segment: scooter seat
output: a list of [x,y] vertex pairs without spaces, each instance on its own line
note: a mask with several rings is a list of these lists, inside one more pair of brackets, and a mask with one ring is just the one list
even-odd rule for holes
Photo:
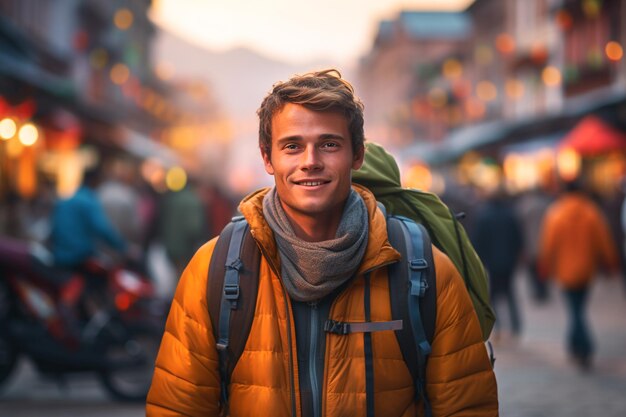
[[68,269],[58,267],[50,265],[44,262],[39,258],[33,255],[30,260],[31,269],[36,274],[52,284],[56,286],[61,286],[67,283],[75,273],[75,272]]

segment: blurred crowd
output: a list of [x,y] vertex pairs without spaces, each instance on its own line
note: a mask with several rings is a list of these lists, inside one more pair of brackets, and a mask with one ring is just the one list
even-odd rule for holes
[[623,279],[626,290],[626,276],[624,272],[626,224],[626,200],[623,186],[612,198],[606,198],[594,193],[581,177],[563,182],[553,189],[533,189],[517,195],[509,195],[502,186],[486,193],[473,189],[456,190],[443,196],[453,210],[465,212],[463,223],[489,275],[491,300],[497,316],[493,339],[497,341],[504,336],[517,341],[523,330],[523,314],[520,310],[514,277],[522,270],[528,279],[527,289],[536,305],[547,302],[557,296],[563,296],[567,310],[568,322],[567,329],[563,329],[565,349],[572,362],[585,370],[591,369],[595,344],[587,315],[587,306],[594,279],[598,277]]
[[74,268],[90,257],[101,257],[120,260],[126,257],[138,262],[154,280],[159,294],[165,298],[171,297],[182,268],[200,246],[218,233],[236,212],[237,200],[222,190],[218,185],[189,178],[182,189],[175,191],[157,191],[139,175],[137,167],[130,159],[114,158],[84,172],[82,185],[69,197],[59,197],[52,184],[43,182],[33,199],[20,198],[17,194],[6,195],[0,207],[0,236],[44,245],[51,252],[57,266]]

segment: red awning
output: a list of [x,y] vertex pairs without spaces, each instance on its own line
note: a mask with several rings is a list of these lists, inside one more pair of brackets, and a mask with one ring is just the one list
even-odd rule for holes
[[596,116],[586,116],[565,136],[559,144],[560,149],[567,147],[572,148],[582,155],[587,156],[596,155],[616,150],[626,149],[626,134],[614,128]]

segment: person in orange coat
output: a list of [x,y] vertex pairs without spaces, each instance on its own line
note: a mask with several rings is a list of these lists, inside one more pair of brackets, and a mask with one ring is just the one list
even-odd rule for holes
[[[216,242],[215,238],[199,249],[182,274],[169,314],[146,404],[147,417],[196,416],[243,416],[302,417],[314,416],[403,417],[423,415],[423,399],[417,392],[393,330],[371,331],[371,340],[362,333],[337,334],[323,331],[326,319],[341,322],[392,321],[387,266],[402,257],[388,242],[385,217],[370,190],[351,183],[351,170],[361,167],[364,156],[363,107],[351,87],[334,69],[298,76],[274,86],[259,110],[261,127],[259,143],[266,171],[274,177],[275,186],[256,191],[245,198],[239,207],[261,252],[257,301],[248,339],[227,383],[223,384],[219,371],[218,353],[207,306],[207,273]],[[426,369],[426,389],[433,416],[498,416],[498,404],[496,379],[483,342],[479,322],[462,279],[447,256],[433,247],[436,276],[437,310],[432,348]]]
[[617,273],[620,269],[617,248],[609,230],[607,220],[595,203],[583,193],[579,180],[574,180],[566,183],[564,192],[548,209],[543,221],[539,252],[539,263],[541,274],[544,278],[554,278],[565,294],[569,310],[569,328],[567,342],[568,353],[584,369],[590,368],[593,351],[593,344],[586,320],[586,307],[590,286],[599,268],[604,267],[610,272]]

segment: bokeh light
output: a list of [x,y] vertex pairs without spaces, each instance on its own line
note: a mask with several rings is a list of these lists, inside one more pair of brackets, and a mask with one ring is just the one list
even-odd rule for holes
[[562,80],[561,71],[560,73],[559,69],[553,66],[546,66],[543,70],[541,75],[542,79],[546,86],[552,87],[560,85]]
[[110,75],[112,82],[118,85],[124,84],[130,78],[130,73],[129,69],[126,65],[121,63],[117,63],[111,68]]
[[611,41],[606,44],[605,49],[606,56],[612,61],[618,61],[622,59],[623,55],[623,49],[621,45],[617,42],[615,41]]
[[460,77],[463,73],[463,67],[461,63],[456,59],[451,58],[444,61],[443,67],[442,69],[444,77],[451,79],[456,79]]
[[185,186],[187,182],[187,175],[184,169],[180,167],[176,166],[171,168],[167,171],[166,178],[166,184],[168,189],[172,191],[178,191],[182,190]]
[[20,127],[18,133],[18,137],[20,142],[25,146],[30,146],[34,145],[37,141],[39,137],[39,132],[37,128],[34,124],[30,123],[26,123]]
[[10,118],[5,118],[0,121],[0,139],[7,140],[13,138],[17,131],[17,126],[14,120]]
[[581,167],[581,156],[574,149],[570,148],[565,148],[560,150],[557,154],[557,170],[561,178],[565,180],[571,180],[575,179],[578,175],[580,171]]
[[505,91],[508,97],[515,100],[523,97],[524,93],[524,84],[520,80],[516,79],[508,79],[505,84]]
[[500,53],[505,54],[511,54],[515,49],[515,41],[511,35],[507,33],[502,33],[497,36],[495,41],[496,47]]
[[131,11],[125,8],[117,10],[114,16],[114,22],[115,26],[122,30],[126,30],[131,27],[134,19],[134,17]]
[[476,94],[478,98],[484,101],[491,101],[496,99],[498,94],[496,86],[492,82],[488,81],[482,81],[477,84],[476,89]]

